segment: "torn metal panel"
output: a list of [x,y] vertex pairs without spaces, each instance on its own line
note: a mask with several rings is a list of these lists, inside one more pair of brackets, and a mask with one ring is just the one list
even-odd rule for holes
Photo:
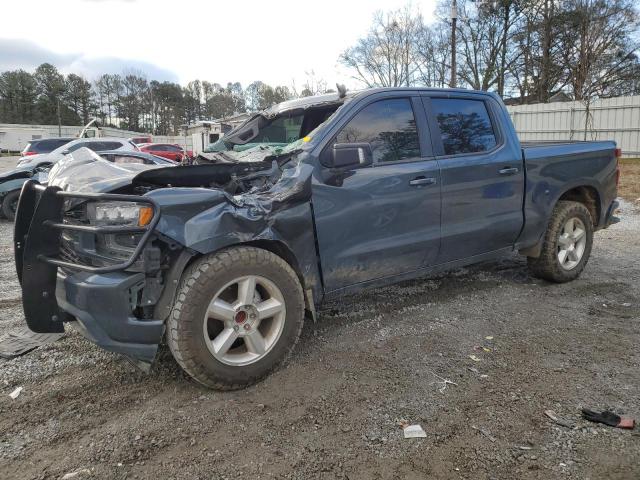
[[[310,201],[312,166],[298,161],[293,161],[281,168],[274,161],[270,168],[263,161],[262,170],[253,165],[228,164],[171,168],[171,173],[179,172],[185,175],[175,175],[173,182],[182,188],[159,188],[146,194],[160,206],[162,214],[156,230],[167,237],[194,251],[205,254],[236,244],[256,242],[278,242],[291,252],[296,260],[306,288],[313,290],[314,298],[318,301],[322,298],[316,254],[313,221]],[[170,180],[168,172],[157,170],[138,175],[134,181],[135,185],[154,183],[165,184]],[[247,181],[248,176],[252,182],[260,180],[245,192],[232,195],[229,183],[236,187]],[[195,187],[194,183],[207,184],[218,184],[218,188]],[[246,173],[245,178],[237,174],[239,170]],[[229,181],[226,185],[220,184],[225,180]]]

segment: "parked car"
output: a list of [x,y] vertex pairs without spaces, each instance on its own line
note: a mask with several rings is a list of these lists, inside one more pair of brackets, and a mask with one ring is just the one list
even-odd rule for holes
[[211,154],[210,164],[155,169],[120,178],[114,186],[103,175],[99,183],[89,167],[69,171],[61,162],[52,169],[47,188],[27,181],[21,196],[15,230],[16,269],[21,282],[26,323],[34,332],[62,332],[65,322],[77,321],[86,336],[101,346],[148,366],[164,336],[179,365],[198,382],[212,388],[233,389],[256,383],[286,361],[299,338],[305,317],[314,317],[317,307],[342,295],[496,258],[515,251],[525,255],[532,274],[552,282],[568,282],[578,277],[588,262],[595,232],[616,222],[619,149],[610,141],[520,144],[505,106],[497,95],[481,91],[386,88],[314,97],[297,104],[304,118],[326,118],[310,131],[311,121],[285,125],[278,114],[259,113],[226,137],[228,143],[247,144],[259,140],[301,138],[283,147],[258,145],[240,153],[231,149]]
[[158,156],[160,156],[178,163],[193,157],[193,152],[189,150],[185,151],[182,147],[176,144],[156,143],[148,143],[139,145],[140,150]]
[[127,139],[112,137],[102,137],[100,138],[79,138],[72,141],[55,149],[49,153],[26,156],[21,157],[18,162],[18,166],[30,164],[39,165],[43,163],[47,163],[52,164],[61,159],[66,155],[84,147],[88,148],[93,151],[121,150],[138,151],[139,149],[134,143]]
[[39,154],[48,153],[74,140],[74,137],[59,137],[55,138],[49,138],[29,141],[21,153],[22,157]]
[[89,139],[83,138],[72,140],[48,153],[24,156],[19,159],[16,169],[0,175],[0,209],[3,216],[12,221],[15,216],[15,211],[22,186],[24,182],[35,174],[48,169],[66,155],[84,147],[97,152],[108,150],[137,151],[136,145],[126,139],[105,137],[97,139]]

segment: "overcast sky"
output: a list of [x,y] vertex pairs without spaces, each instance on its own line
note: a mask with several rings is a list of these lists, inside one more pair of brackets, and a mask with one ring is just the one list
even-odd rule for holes
[[[52,63],[65,73],[73,72],[82,74],[92,80],[102,73],[121,73],[125,70],[143,71],[148,79],[169,80],[184,84],[196,78],[224,84],[230,81],[239,81],[245,86],[256,79],[272,84],[291,85],[293,80],[300,89],[307,71],[313,70],[331,85],[337,81],[352,86],[357,85],[337,62],[338,54],[368,30],[374,11],[396,9],[406,4],[408,0],[326,0],[311,2],[296,0],[39,0],[1,0],[0,45],[0,70],[20,68],[31,70],[44,61]],[[413,0],[413,5],[419,8],[427,19],[433,15],[435,0]]]

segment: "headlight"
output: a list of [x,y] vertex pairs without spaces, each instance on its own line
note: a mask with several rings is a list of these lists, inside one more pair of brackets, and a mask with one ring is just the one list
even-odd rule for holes
[[130,202],[122,202],[116,201],[114,202],[105,202],[91,203],[87,205],[87,214],[91,224],[97,225],[118,226],[137,226],[142,227],[148,225],[151,221],[153,217],[153,208],[145,204]]

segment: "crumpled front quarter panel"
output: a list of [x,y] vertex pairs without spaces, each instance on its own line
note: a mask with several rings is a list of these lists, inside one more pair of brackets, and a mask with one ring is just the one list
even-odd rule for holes
[[146,194],[160,205],[161,215],[156,231],[201,254],[208,254],[229,246],[264,240],[277,241],[285,245],[294,255],[307,288],[313,288],[315,299],[322,295],[317,260],[311,203],[311,166],[299,163],[292,167],[284,169],[282,176],[268,191],[232,196],[218,189],[196,188],[168,188],[156,190]]

